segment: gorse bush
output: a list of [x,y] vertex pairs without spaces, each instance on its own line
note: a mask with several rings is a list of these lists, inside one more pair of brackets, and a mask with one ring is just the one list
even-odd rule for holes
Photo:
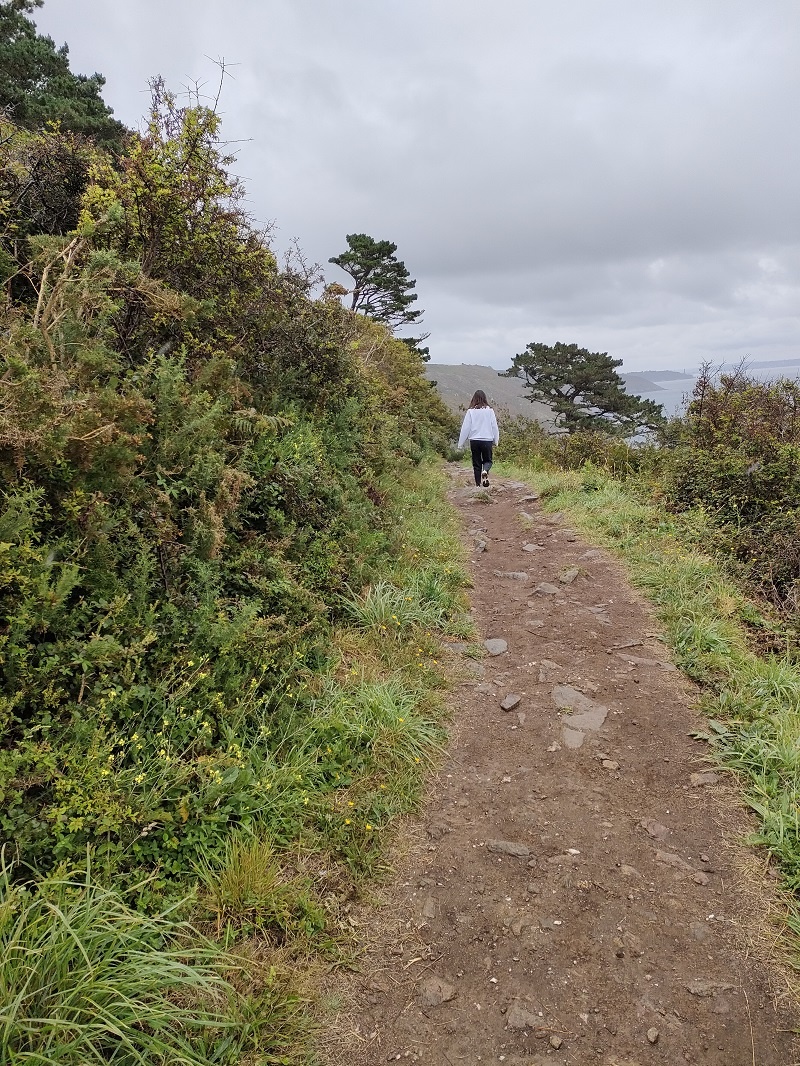
[[677,511],[700,507],[709,514],[715,526],[714,547],[737,561],[746,577],[777,606],[791,615],[800,607],[800,383],[791,381],[762,382],[741,371],[723,375],[715,382],[706,368],[699,377],[675,446],[663,454],[658,471],[660,497],[668,507]]
[[[213,110],[183,106],[157,81],[143,134],[117,132],[113,157],[80,126],[22,130],[0,115],[0,720],[0,835],[12,860],[0,880],[0,1063],[295,1063],[309,1061],[302,1002],[281,974],[320,954],[332,959],[346,939],[338,901],[383,862],[392,819],[412,809],[442,741],[442,633],[472,632],[459,591],[465,581],[431,453],[447,451],[454,421],[424,377],[421,354],[367,318],[353,314],[298,256],[279,266],[267,237],[249,218]],[[26,46],[44,47],[22,4],[13,16]],[[382,625],[381,601],[405,612],[391,633]],[[236,944],[236,958],[206,937]],[[182,920],[189,913],[206,936]]]
[[[295,695],[306,671],[327,661],[331,625],[356,590],[372,582],[399,547],[388,501],[398,470],[447,440],[451,419],[423,378],[421,358],[378,325],[345,311],[333,294],[313,295],[313,277],[299,264],[280,269],[264,235],[252,225],[220,140],[218,116],[203,107],[183,109],[157,82],[147,129],[114,161],[89,142],[2,126],[0,169],[0,243],[5,280],[0,367],[0,716],[5,736],[0,758],[0,831],[22,861],[42,872],[93,851],[97,870],[138,881],[142,867],[154,871],[151,892],[191,875],[200,856],[223,862],[230,833],[268,819],[282,769],[272,753],[272,722],[299,711]],[[46,146],[77,160],[62,220],[32,218],[22,189]]]

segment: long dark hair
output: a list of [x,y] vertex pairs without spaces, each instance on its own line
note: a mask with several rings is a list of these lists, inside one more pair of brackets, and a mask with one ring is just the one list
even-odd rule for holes
[[469,409],[484,408],[489,406],[486,394],[481,390],[476,390],[469,405]]

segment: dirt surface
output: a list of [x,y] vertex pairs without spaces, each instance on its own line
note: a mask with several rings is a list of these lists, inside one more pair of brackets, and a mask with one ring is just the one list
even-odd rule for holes
[[475,662],[452,650],[466,679],[454,693],[454,737],[423,816],[424,834],[414,843],[383,908],[368,922],[365,964],[351,984],[329,1051],[329,1062],[374,1066],[391,1060],[449,1065],[488,1062],[624,1066],[691,1062],[719,1066],[788,1066],[799,1061],[791,1002],[747,952],[739,921],[742,904],[737,851],[722,840],[736,803],[725,782],[704,763],[705,747],[690,736],[702,725],[692,706],[694,691],[670,662],[651,614],[610,555],[583,542],[556,517],[545,516],[525,484],[494,479],[489,495],[470,489],[466,472],[453,468],[453,500],[463,513],[466,543],[472,555],[474,617],[482,639],[505,641],[508,649]]

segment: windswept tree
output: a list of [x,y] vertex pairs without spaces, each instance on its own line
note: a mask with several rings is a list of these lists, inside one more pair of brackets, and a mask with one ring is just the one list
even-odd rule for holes
[[613,359],[606,353],[591,352],[574,344],[557,343],[551,346],[537,342],[530,342],[523,353],[516,354],[506,376],[524,377],[529,399],[547,404],[556,414],[558,423],[570,433],[580,430],[603,430],[629,436],[643,429],[655,429],[665,422],[662,406],[653,401],[627,393],[622,379],[616,371],[623,361]]
[[[419,297],[412,291],[416,285],[404,263],[396,258],[397,245],[389,241],[377,241],[366,234],[350,234],[346,237],[348,250],[328,260],[349,274],[353,280],[353,288],[346,290],[351,297],[350,308],[386,325],[393,332],[405,325],[416,323],[424,312],[410,308]],[[423,349],[418,346],[429,334],[400,339],[425,359],[429,358],[428,348]]]
[[58,121],[64,130],[90,137],[98,144],[114,150],[119,150],[127,133],[123,124],[113,118],[113,112],[102,99],[101,92],[106,80],[101,74],[77,75],[70,70],[68,45],[57,48],[52,38],[37,33],[35,22],[29,17],[35,9],[42,6],[43,0],[7,0],[0,3],[0,111],[5,111],[17,126],[33,130],[42,128],[50,122]]

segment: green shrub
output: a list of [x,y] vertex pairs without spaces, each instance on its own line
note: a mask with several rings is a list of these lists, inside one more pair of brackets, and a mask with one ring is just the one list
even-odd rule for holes
[[675,512],[701,507],[716,528],[711,545],[719,554],[737,560],[740,574],[790,616],[797,611],[800,588],[800,385],[794,381],[763,382],[749,377],[744,371],[723,375],[715,382],[706,368],[698,380],[675,446],[661,454],[658,470],[658,496]]
[[[216,114],[204,108],[183,109],[157,84],[149,123],[118,164],[87,148],[86,185],[74,190],[76,229],[60,236],[25,228],[24,238],[3,244],[36,299],[9,297],[2,309],[4,342],[0,360],[0,721],[5,733],[0,759],[0,830],[24,861],[44,874],[61,862],[79,863],[89,847],[104,872],[137,881],[142,868],[155,872],[152,893],[189,876],[200,854],[221,862],[228,836],[265,817],[259,765],[270,760],[269,721],[280,717],[304,673],[325,663],[333,624],[350,591],[375,582],[400,550],[388,500],[401,473],[447,437],[452,419],[424,379],[419,354],[327,295],[314,300],[306,275],[278,268],[274,255],[243,209],[243,190],[229,172]],[[36,136],[4,123],[0,148],[23,172]]]
[[240,836],[227,839],[222,863],[215,867],[205,856],[198,864],[197,871],[202,890],[201,902],[211,907],[219,930],[225,922],[278,935],[311,936],[325,928],[325,914],[313,899],[309,883],[298,877],[286,876],[282,871],[271,841],[262,837]]
[[523,418],[503,420],[503,440],[498,448],[498,458],[504,461],[530,463],[537,460],[552,463],[564,469],[579,469],[588,463],[594,467],[618,477],[631,476],[646,468],[653,460],[654,447],[649,444],[629,442],[617,435],[594,430],[550,434],[539,423]]

